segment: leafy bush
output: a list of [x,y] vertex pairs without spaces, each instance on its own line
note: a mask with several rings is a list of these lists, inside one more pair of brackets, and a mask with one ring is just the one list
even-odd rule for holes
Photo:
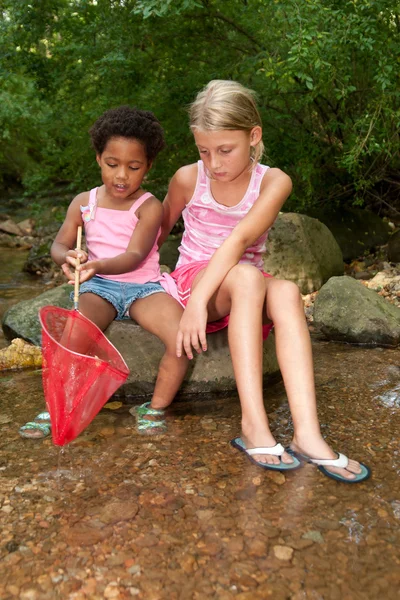
[[185,107],[194,99],[196,92],[212,78],[235,79],[257,90],[263,119],[268,163],[285,169],[292,177],[295,185],[289,208],[300,210],[317,203],[373,205],[376,209],[389,204],[399,208],[399,146],[400,105],[398,47],[400,25],[398,0],[288,0],[284,3],[273,0],[137,0],[114,1],[46,0],[28,3],[21,0],[5,0],[2,14],[0,79],[6,84],[1,93],[0,114],[4,144],[0,152],[0,163],[7,178],[21,180],[29,192],[66,184],[72,192],[90,188],[99,178],[87,132],[94,120],[107,108],[127,103],[154,111],[165,127],[168,147],[157,160],[148,185],[161,198],[176,168],[198,158],[187,124]]

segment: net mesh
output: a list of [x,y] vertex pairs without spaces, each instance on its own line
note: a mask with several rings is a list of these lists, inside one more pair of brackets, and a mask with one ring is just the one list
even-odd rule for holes
[[111,396],[124,382],[130,372],[121,355],[95,324],[78,312],[52,306],[46,306],[39,311],[39,316],[42,327],[43,385],[46,402],[51,417],[53,442],[57,445],[64,445],[75,439],[88,425]]

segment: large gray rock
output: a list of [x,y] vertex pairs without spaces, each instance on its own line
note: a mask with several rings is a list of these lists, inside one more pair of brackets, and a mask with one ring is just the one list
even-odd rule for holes
[[17,337],[39,346],[41,345],[41,328],[38,316],[38,310],[44,306],[52,305],[70,309],[73,304],[69,298],[69,295],[73,289],[72,285],[65,284],[52,289],[30,300],[22,301],[12,306],[3,316],[2,325],[5,336],[9,341]]
[[[131,321],[121,322],[114,321],[106,331],[106,335],[123,356],[130,369],[130,374],[127,381],[118,393],[126,397],[151,396],[156,379],[159,363],[164,352],[164,347],[160,340]],[[234,391],[236,387],[227,340],[227,329],[208,335],[208,351],[194,358],[191,363],[178,395],[227,393]],[[4,316],[2,324],[6,337],[10,340],[16,337],[22,338],[37,345],[41,344],[41,331],[38,315],[39,309],[44,306],[52,305],[70,309],[72,304],[69,297],[72,287],[66,284],[51,290],[32,300],[20,302],[9,309]],[[274,336],[270,335],[263,345],[263,372],[264,384],[279,377],[279,369],[276,358]]]
[[[133,322],[113,322],[106,332],[107,336],[120,352],[125,359],[130,369],[130,374],[120,393],[127,398],[137,396],[151,396],[156,379],[159,363],[164,352],[164,346],[156,337],[149,333]],[[207,336],[208,351],[195,357],[191,362],[187,373],[178,395],[227,393],[236,390],[235,380],[228,345],[227,330],[225,329]],[[265,384],[279,377],[279,369],[276,358],[274,336],[270,335],[263,345],[263,379]]]
[[320,290],[314,305],[314,324],[330,340],[341,341],[358,344],[375,345],[394,347],[400,345],[400,309],[390,304],[375,292],[366,288],[359,282],[349,277],[332,277]]
[[267,251],[264,257],[264,270],[277,278],[289,280],[295,282],[303,294],[307,294],[317,290],[332,276],[343,274],[344,268],[342,253],[332,234],[326,226],[317,220],[307,216],[295,213],[281,213],[278,217],[270,231],[267,243]]

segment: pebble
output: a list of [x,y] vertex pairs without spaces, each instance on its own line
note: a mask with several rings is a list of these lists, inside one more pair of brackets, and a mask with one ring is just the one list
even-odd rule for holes
[[302,538],[306,540],[310,540],[317,543],[324,543],[324,539],[320,531],[310,530],[302,535]]
[[286,546],[279,545],[275,545],[273,548],[274,553],[276,557],[280,560],[285,561],[289,561],[292,559],[294,551],[293,548]]
[[284,474],[278,471],[267,471],[266,476],[271,480],[278,485],[282,485],[286,482],[286,478]]
[[7,592],[13,596],[18,596],[20,591],[19,587],[18,587],[14,585],[8,585],[6,588]]
[[120,596],[120,592],[117,586],[117,583],[112,582],[105,588],[104,593],[104,598],[119,598]]
[[99,517],[100,521],[106,524],[112,524],[123,521],[128,521],[134,518],[138,511],[138,506],[135,502],[123,501],[113,501],[103,507],[100,512]]
[[247,540],[246,545],[246,550],[249,556],[260,557],[266,556],[268,548],[268,544],[266,540],[254,538],[256,539]]
[[105,529],[100,530],[95,528],[88,527],[81,524],[79,524],[71,528],[67,528],[64,532],[64,535],[69,545],[76,546],[91,546],[107,538],[110,532]]
[[36,600],[40,597],[39,594],[38,590],[32,588],[25,590],[21,591],[20,596],[19,595],[20,600]]
[[132,575],[140,575],[141,571],[140,565],[138,564],[134,564],[128,568],[128,572]]

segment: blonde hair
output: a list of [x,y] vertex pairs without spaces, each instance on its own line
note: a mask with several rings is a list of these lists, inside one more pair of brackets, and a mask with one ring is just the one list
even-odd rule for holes
[[[233,130],[241,130],[249,132],[256,126],[262,127],[261,117],[257,108],[255,92],[234,81],[226,80],[211,80],[198,94],[195,100],[189,107],[190,126],[192,130],[197,129],[204,131]],[[264,153],[264,145],[262,139],[249,152],[254,165],[258,163]]]

